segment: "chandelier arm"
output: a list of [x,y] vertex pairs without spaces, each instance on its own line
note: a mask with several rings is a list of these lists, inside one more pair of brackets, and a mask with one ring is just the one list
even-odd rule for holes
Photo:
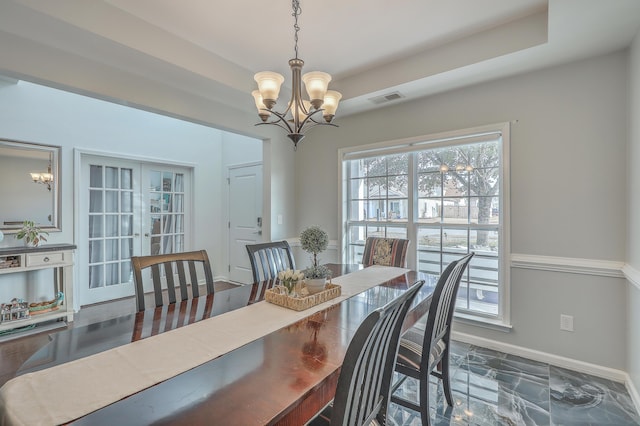
[[256,123],[256,125],[269,124],[277,125],[290,133],[296,133],[294,128],[290,125],[285,116],[289,108],[283,114],[273,110],[269,110],[265,109],[265,111],[269,111],[269,112],[274,115],[279,119],[273,121]]
[[326,126],[326,125],[335,127],[339,127],[339,126],[333,123],[330,123],[313,121],[312,124],[306,125],[308,126],[304,129],[300,129],[305,131],[307,130],[317,126]]
[[[312,112],[308,112],[304,120],[297,127],[299,133],[309,121],[317,124],[321,124],[321,122],[318,122],[313,119],[313,115],[317,114],[317,113],[322,111],[322,109],[319,109]],[[316,124],[307,126],[307,128],[309,128],[315,126],[315,125]]]
[[307,127],[307,129],[309,129],[316,126],[324,126],[341,127],[336,124],[331,123],[327,123],[320,121],[314,121],[313,124],[309,124]]
[[273,121],[275,122],[263,122],[255,123],[254,126],[267,125],[274,125],[281,128],[286,131],[289,132],[290,132],[290,130],[279,122],[277,121]]
[[[316,119],[312,117],[318,112],[323,111],[325,110],[322,108],[317,110],[316,110],[311,114],[308,116],[309,120],[317,124],[321,124],[322,125],[327,124],[331,124],[321,120],[320,121],[314,120]],[[334,124],[333,126],[335,127],[339,127],[338,126]]]

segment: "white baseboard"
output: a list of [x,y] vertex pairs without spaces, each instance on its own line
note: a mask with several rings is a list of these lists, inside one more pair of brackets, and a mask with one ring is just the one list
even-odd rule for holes
[[630,376],[627,375],[627,379],[625,382],[626,387],[635,406],[636,410],[640,413],[640,394],[638,391],[638,389],[633,382]]
[[565,368],[575,371],[580,372],[626,384],[630,382],[630,377],[624,371],[585,362],[544,352],[480,337],[454,331],[452,334],[452,339],[462,342],[530,359],[535,361],[547,363],[554,366]]
[[637,411],[640,412],[640,394],[628,373],[622,371],[548,353],[527,348],[467,334],[453,331],[451,339],[461,342],[510,354],[564,368],[598,377],[604,378],[625,384],[627,390]]

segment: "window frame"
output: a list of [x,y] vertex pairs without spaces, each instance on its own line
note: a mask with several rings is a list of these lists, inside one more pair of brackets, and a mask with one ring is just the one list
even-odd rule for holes
[[[485,316],[480,313],[466,312],[456,312],[456,317],[501,328],[511,328],[510,293],[510,163],[510,123],[506,122],[408,138],[342,148],[338,150],[339,206],[339,257],[343,263],[347,261],[349,247],[347,247],[349,226],[354,225],[368,226],[370,222],[349,221],[348,179],[347,162],[352,160],[418,151],[426,149],[458,145],[494,140],[497,136],[501,136],[499,199],[499,246],[498,265],[499,311],[497,316]],[[417,253],[415,241],[421,224],[415,216],[414,204],[418,198],[418,189],[414,182],[415,173],[415,160],[409,162],[409,170],[408,201],[409,217],[407,221],[402,223],[387,221],[380,222],[380,226],[406,226],[407,237],[415,242],[407,254],[407,267],[417,271]]]

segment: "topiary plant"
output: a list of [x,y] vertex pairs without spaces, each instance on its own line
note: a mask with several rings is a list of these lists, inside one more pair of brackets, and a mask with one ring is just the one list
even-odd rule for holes
[[309,253],[313,254],[313,266],[318,267],[317,255],[326,249],[328,245],[328,234],[318,226],[311,226],[302,231],[300,238],[302,249]]

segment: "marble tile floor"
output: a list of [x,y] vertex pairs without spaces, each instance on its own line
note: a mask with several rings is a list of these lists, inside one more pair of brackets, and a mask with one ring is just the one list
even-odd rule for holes
[[[431,424],[435,426],[454,425],[493,426],[497,425],[610,426],[640,425],[640,416],[636,410],[624,384],[565,369],[503,353],[458,342],[452,342],[451,372],[454,406],[447,409],[441,385],[436,384],[436,379],[432,378],[430,392]],[[395,424],[403,426],[421,426],[419,413],[391,403],[389,414]],[[417,400],[418,383],[409,378],[397,392],[405,397]]]

